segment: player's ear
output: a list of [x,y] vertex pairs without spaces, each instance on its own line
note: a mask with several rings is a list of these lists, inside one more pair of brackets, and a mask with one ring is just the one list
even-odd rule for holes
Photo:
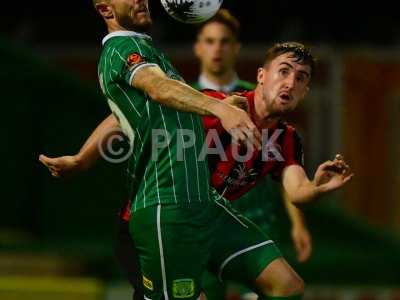
[[99,2],[98,4],[97,2],[95,6],[97,11],[104,19],[111,19],[115,16],[114,15],[110,5],[108,3],[104,2]]
[[308,85],[305,89],[304,93],[302,98],[304,99],[308,93],[310,89]]
[[258,84],[263,84],[264,76],[265,76],[264,72],[265,74],[265,69],[263,67],[259,67],[261,68],[258,68],[257,73],[257,80]]

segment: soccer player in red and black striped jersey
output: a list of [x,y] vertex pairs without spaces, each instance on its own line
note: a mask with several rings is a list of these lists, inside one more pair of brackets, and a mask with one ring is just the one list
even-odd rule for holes
[[[204,90],[209,89],[229,94],[234,92],[251,91],[255,89],[255,84],[241,80],[238,76],[235,68],[241,46],[240,41],[240,22],[227,9],[220,9],[214,17],[201,24],[193,47],[195,54],[199,61],[200,73],[197,82],[191,84],[196,90]],[[278,219],[289,217],[291,226],[290,233],[296,253],[297,258],[299,262],[305,262],[310,257],[312,250],[312,239],[301,211],[287,201],[281,194],[280,184],[270,175],[258,181],[256,185],[239,199],[232,203],[233,207],[256,224],[265,232],[270,233],[277,245],[282,240],[282,233]],[[208,272],[203,281],[203,288],[209,300],[218,299],[225,299],[230,284],[224,284],[215,276]],[[246,293],[245,288],[240,287],[241,293]]]
[[[218,134],[218,142],[209,137],[208,147],[216,149],[218,153],[208,153],[209,166],[211,173],[211,185],[222,195],[229,200],[233,201],[239,198],[255,186],[259,180],[268,174],[272,175],[274,179],[279,180],[282,172],[285,168],[295,164],[303,167],[303,151],[300,138],[295,129],[279,118],[263,125],[259,126],[260,132],[264,132],[264,152],[254,149],[250,152],[243,144],[233,142],[228,133],[223,128],[218,119],[211,117],[203,117],[203,123],[207,135],[213,131]],[[236,94],[248,99],[242,105],[246,107],[251,118],[256,122],[257,114],[255,104],[255,91],[247,91]],[[228,96],[221,92],[206,90],[204,93],[215,98],[223,100]],[[236,156],[241,156],[245,159],[238,160]],[[219,150],[216,146],[220,141]],[[246,153],[247,157],[243,154]]]
[[[299,136],[294,128],[286,123],[283,118],[295,109],[308,92],[311,78],[314,68],[314,61],[308,49],[299,43],[283,43],[275,45],[267,51],[266,59],[264,65],[258,69],[257,78],[258,83],[255,90],[237,94],[247,99],[241,103],[234,103],[239,106],[245,106],[253,122],[263,134],[263,148],[259,150],[234,141],[222,127],[218,119],[211,117],[203,117],[203,122],[206,132],[214,130],[218,136],[218,140],[208,136],[209,147],[218,150],[213,154],[209,152],[209,167],[211,171],[211,183],[214,188],[225,197],[232,201],[240,197],[252,188],[258,180],[267,174],[271,174],[282,183],[285,192],[289,194],[290,201],[298,206],[314,200],[320,194],[339,188],[352,177],[348,165],[342,160],[340,156],[333,161],[328,161],[320,165],[312,182],[308,179],[303,167],[303,151]],[[208,90],[205,93],[222,101],[227,97],[224,93]],[[241,163],[236,157],[248,155]],[[340,169],[343,174],[337,174]]]
[[[253,91],[242,94],[243,98],[230,98],[223,100],[224,94],[213,92],[206,93],[223,101],[233,100],[239,102],[229,104],[245,105],[254,124],[261,130],[268,130],[268,139],[263,138],[263,147],[259,150],[242,142],[250,138],[242,133],[230,134],[237,139],[233,140],[223,128],[217,119],[205,117],[204,122],[207,132],[209,147],[215,150],[209,157],[209,164],[212,172],[211,183],[224,197],[234,200],[250,190],[262,176],[271,173],[282,183],[283,189],[292,203],[299,206],[312,201],[321,195],[339,188],[349,181],[353,175],[343,158],[338,155],[334,160],[321,163],[311,181],[303,170],[301,145],[294,128],[285,124],[282,119],[286,114],[294,110],[307,93],[314,66],[314,60],[307,48],[297,43],[275,44],[268,52],[264,65],[257,70],[257,88]],[[237,248],[235,253],[223,253],[228,255],[217,271],[220,278],[238,279],[239,281],[253,284],[260,293],[260,299],[300,299],[303,292],[303,282],[271,244],[255,234],[251,237],[254,246],[243,248]],[[48,167],[54,176],[59,176],[65,171],[71,170],[82,161],[82,155],[78,154],[75,158],[68,157],[52,159],[41,157],[41,161]],[[220,244],[250,239],[241,233],[233,231],[221,224],[220,233],[213,251],[219,253]],[[93,144],[86,147],[84,159],[93,161],[93,157],[99,157],[96,138],[92,138]],[[118,126],[111,115],[103,124],[103,128]],[[229,237],[230,233],[236,237]]]

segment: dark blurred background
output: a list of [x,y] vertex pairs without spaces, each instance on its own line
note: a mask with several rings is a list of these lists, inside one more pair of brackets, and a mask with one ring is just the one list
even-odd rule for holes
[[[9,3],[0,11],[0,79],[3,114],[1,120],[3,171],[1,176],[0,237],[0,299],[69,299],[73,296],[78,299],[117,299],[129,297],[129,289],[113,258],[112,246],[116,213],[125,200],[124,164],[115,165],[103,161],[87,172],[67,180],[54,180],[36,159],[40,153],[57,156],[76,153],[92,130],[110,112],[98,88],[96,63],[101,50],[101,39],[106,33],[103,23],[88,0],[69,3]],[[278,41],[296,40],[312,46],[320,61],[310,95],[292,119],[301,133],[305,144],[307,170],[310,176],[321,161],[332,158],[335,153],[342,152],[354,169],[356,177],[347,187],[306,210],[306,215],[314,240],[314,255],[309,263],[295,267],[311,287],[307,299],[400,299],[400,206],[399,197],[400,175],[400,22],[396,5],[385,1],[369,3],[364,2],[254,1],[225,0],[223,6],[231,10],[241,23],[242,50],[238,65],[238,73],[244,79],[254,82],[256,69],[262,61],[267,46]],[[197,26],[181,24],[168,17],[157,0],[149,0],[154,23],[151,34],[157,45],[169,56],[188,82],[196,80],[198,65],[191,50]],[[280,217],[276,220],[284,232],[283,236],[289,237],[288,220]],[[294,258],[289,239],[282,239],[282,246],[289,257]]]
[[[241,1],[225,0],[223,7],[230,9],[238,17],[242,24],[242,40],[247,44],[291,39],[300,40],[316,43],[325,43],[349,46],[387,46],[394,47],[399,46],[400,38],[398,34],[400,23],[397,12],[397,3],[390,1],[384,1],[368,3],[364,1],[336,1],[328,2],[306,1],[249,1],[245,4]],[[40,2],[27,2],[22,5],[18,2],[6,3],[6,7],[0,13],[2,17],[2,30],[9,36],[33,46],[54,46],[58,45],[79,46],[96,46],[105,32],[101,19],[97,17],[90,0],[67,4]],[[191,42],[193,35],[192,26],[180,24],[169,18],[162,9],[159,1],[149,0],[152,15],[155,22],[152,36],[159,42],[163,44]]]

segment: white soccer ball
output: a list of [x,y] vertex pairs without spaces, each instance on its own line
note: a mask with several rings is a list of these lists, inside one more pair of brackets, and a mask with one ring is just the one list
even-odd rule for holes
[[167,13],[175,19],[181,22],[191,24],[204,22],[216,14],[222,4],[223,0],[160,0],[163,6]]

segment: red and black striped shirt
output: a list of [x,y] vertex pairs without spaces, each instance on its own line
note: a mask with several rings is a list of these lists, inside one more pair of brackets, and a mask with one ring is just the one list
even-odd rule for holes
[[[268,128],[259,128],[260,132],[262,131],[267,132],[271,142],[273,142],[273,148],[279,151],[279,156],[273,155],[267,159],[265,155],[267,149],[271,144],[263,143],[264,152],[255,149],[248,155],[246,160],[241,162],[235,159],[235,153],[243,154],[247,151],[246,146],[233,143],[230,135],[226,132],[217,118],[211,117],[203,117],[203,123],[207,135],[212,130],[216,130],[224,150],[225,154],[221,160],[221,155],[213,154],[208,155],[211,178],[211,185],[222,195],[226,198],[232,201],[237,199],[254,187],[261,178],[268,174],[272,174],[275,179],[279,180],[281,174],[284,168],[288,166],[297,164],[303,166],[303,152],[300,138],[295,129],[281,120]],[[254,91],[244,92],[238,95],[246,97],[248,101],[249,113],[252,119],[255,113],[254,102]],[[224,93],[207,90],[203,93],[222,100],[228,96]],[[209,148],[215,148],[215,141],[209,139]],[[271,139],[274,135],[278,138]]]

